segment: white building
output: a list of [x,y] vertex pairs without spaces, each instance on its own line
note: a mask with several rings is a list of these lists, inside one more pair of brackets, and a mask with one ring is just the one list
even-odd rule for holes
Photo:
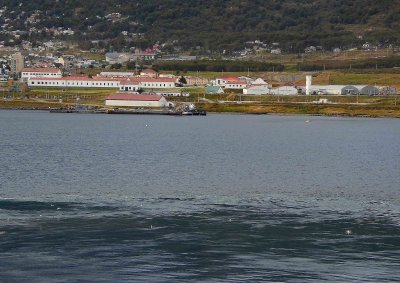
[[278,95],[297,95],[299,91],[298,90],[296,87],[292,86],[280,86],[282,87],[278,87],[271,90],[271,94]]
[[161,89],[176,88],[176,78],[132,78],[125,80],[121,81],[120,88],[121,91],[135,91],[141,88],[152,89]]
[[225,77],[221,77],[214,79],[216,80],[211,83],[215,86],[220,86],[226,89],[243,89],[247,87],[248,85],[252,83],[252,82],[251,78],[244,77],[230,76],[223,76]]
[[246,95],[266,95],[270,93],[270,89],[268,85],[269,84],[264,84],[260,85],[251,85],[243,89],[243,94]]
[[102,72],[101,71],[100,76],[107,77],[122,78],[131,77],[135,77],[135,73],[133,72]]
[[166,106],[168,102],[164,97],[160,95],[140,94],[132,94],[116,93],[108,96],[105,102],[105,106],[124,107],[145,107],[160,108]]
[[313,95],[341,95],[342,93],[342,89],[347,86],[343,85],[311,85],[310,88],[310,94]]
[[21,71],[21,76],[22,80],[27,80],[33,78],[62,78],[62,73],[60,69],[54,68],[23,68]]
[[247,83],[243,81],[238,81],[238,80],[236,81],[227,81],[225,84],[225,89],[243,89],[247,87]]
[[32,78],[28,79],[28,87],[69,87],[92,88],[120,88],[120,80],[111,78],[101,77],[92,77],[94,78],[86,77],[65,77],[61,78]]

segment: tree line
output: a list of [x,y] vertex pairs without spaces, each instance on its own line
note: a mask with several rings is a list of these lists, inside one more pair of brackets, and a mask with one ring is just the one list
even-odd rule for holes
[[281,64],[276,64],[263,62],[247,61],[237,61],[215,60],[197,60],[195,61],[159,61],[152,67],[155,69],[161,71],[183,71],[181,72],[189,71],[194,72],[198,71],[203,72],[245,72],[249,71],[253,72],[268,71],[284,71],[285,67]]

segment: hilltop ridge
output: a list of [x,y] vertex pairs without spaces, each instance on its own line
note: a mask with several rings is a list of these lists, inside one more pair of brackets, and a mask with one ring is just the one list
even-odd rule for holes
[[189,50],[233,51],[242,48],[246,41],[262,40],[267,45],[278,42],[281,48],[289,52],[297,52],[310,45],[322,47],[326,49],[351,47],[370,42],[383,45],[400,44],[400,0],[356,0],[352,1],[338,0],[316,0],[312,1],[298,0],[229,0],[225,1],[209,0],[151,0],[147,1],[131,0],[86,1],[68,0],[15,1],[11,0],[0,0],[2,15],[0,22],[2,29],[0,40],[8,40],[7,31],[15,30],[26,31],[22,36],[34,41],[54,35],[54,30],[61,27],[72,32],[60,36],[69,35],[71,39],[79,41],[84,45],[96,40],[102,42],[105,47],[112,45],[116,49],[134,47],[146,47],[158,42],[170,47],[170,51]]

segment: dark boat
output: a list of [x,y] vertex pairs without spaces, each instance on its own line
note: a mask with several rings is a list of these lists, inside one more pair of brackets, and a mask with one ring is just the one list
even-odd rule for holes
[[60,108],[56,108],[50,109],[50,113],[70,113],[89,114],[102,114],[106,113],[105,110],[102,110],[91,108],[79,106],[80,107],[74,107]]
[[193,116],[206,116],[207,114],[205,110],[192,109],[194,110],[184,111],[183,110],[182,115]]

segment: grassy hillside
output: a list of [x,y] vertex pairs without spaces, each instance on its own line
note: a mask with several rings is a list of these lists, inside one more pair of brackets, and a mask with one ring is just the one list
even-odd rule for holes
[[[39,28],[48,27],[63,27],[81,31],[75,37],[82,40],[93,39],[113,39],[112,43],[115,47],[147,45],[159,41],[177,45],[187,48],[197,47],[203,50],[232,50],[242,47],[245,41],[259,39],[267,43],[280,42],[282,47],[295,52],[309,45],[321,45],[327,48],[355,45],[365,41],[370,41],[384,44],[393,43],[400,44],[400,0],[316,0],[312,1],[300,0],[188,0],[184,1],[170,0],[108,0],[104,1],[50,0],[33,1],[27,0],[16,1],[12,0],[0,0],[0,7],[7,7],[8,15],[12,15],[11,26],[22,30],[31,26]],[[35,11],[41,11],[35,24],[25,24],[26,19]],[[121,31],[145,35],[128,39],[121,36]],[[121,17],[113,21],[105,17],[111,13],[120,13]],[[3,16],[0,22],[4,21]]]

